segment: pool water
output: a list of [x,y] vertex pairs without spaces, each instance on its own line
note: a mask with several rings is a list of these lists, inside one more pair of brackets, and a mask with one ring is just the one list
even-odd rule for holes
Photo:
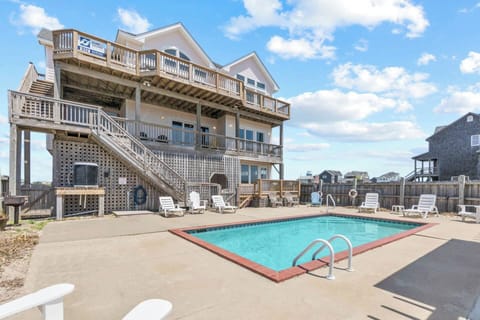
[[[328,239],[336,234],[345,235],[352,243],[353,247],[355,247],[416,228],[420,224],[340,216],[316,216],[316,217],[257,223],[234,226],[217,227],[187,231],[190,235],[201,239],[216,246],[257,263],[278,272],[291,267],[294,258],[315,239]],[[332,245],[336,253],[348,249],[345,241],[341,239],[332,240]],[[301,264],[311,260],[312,253],[322,245],[317,245],[298,260],[297,264]],[[330,252],[326,249],[316,257],[327,256]]]

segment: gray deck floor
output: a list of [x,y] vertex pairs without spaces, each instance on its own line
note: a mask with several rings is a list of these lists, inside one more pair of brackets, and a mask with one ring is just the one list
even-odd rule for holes
[[[171,301],[175,307],[169,319],[453,319],[466,316],[474,306],[476,298],[480,293],[480,270],[479,266],[480,224],[462,222],[456,217],[431,217],[426,220],[440,224],[417,234],[353,257],[354,273],[341,270],[346,267],[346,261],[338,262],[335,271],[336,281],[325,280],[327,269],[323,268],[281,283],[275,283],[172,234],[166,230],[174,228],[325,212],[325,208],[299,207],[294,208],[241,209],[235,214],[208,213],[168,218],[152,215],[101,218],[56,222],[47,225],[33,254],[25,288],[27,292],[60,282],[75,283],[76,289],[65,301],[65,319],[119,319],[140,301],[150,298],[163,298]],[[38,319],[39,311],[33,310],[13,319]],[[351,213],[356,211],[338,207],[334,212]],[[374,216],[392,218],[392,214],[381,212]]]

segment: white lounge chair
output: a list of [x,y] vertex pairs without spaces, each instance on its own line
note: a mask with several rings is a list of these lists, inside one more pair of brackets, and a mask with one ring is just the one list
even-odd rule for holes
[[165,217],[168,217],[169,214],[174,214],[183,216],[185,212],[185,209],[181,208],[180,208],[178,204],[174,204],[172,197],[167,196],[165,197],[159,197],[160,207],[159,211],[162,212]]
[[403,210],[403,214],[404,216],[412,214],[418,214],[422,216],[422,218],[426,218],[430,212],[431,212],[435,213],[437,217],[439,215],[438,210],[435,204],[436,202],[436,195],[434,194],[421,194],[420,196],[418,205],[413,205],[411,209],[409,209]]
[[311,206],[321,206],[322,202],[322,200],[321,196],[319,192],[312,192],[311,195]]
[[237,209],[237,207],[229,204],[228,201],[226,204],[224,201],[223,197],[220,195],[212,195],[212,199],[213,205],[216,210],[221,213],[225,213],[223,212],[228,211],[235,213]]
[[160,299],[151,299],[143,301],[136,306],[126,315],[121,320],[159,320],[163,319],[171,312],[172,308],[172,303],[166,300]]
[[[191,191],[189,195],[189,199],[188,204],[191,213],[196,213],[194,212],[200,213],[204,213],[206,209],[207,204],[208,200],[200,200],[200,194],[195,191]],[[204,202],[203,203],[203,204],[200,203]]]
[[[458,213],[462,218],[462,221],[465,221],[466,218],[471,218],[476,220],[476,223],[480,223],[480,206],[468,205],[458,205],[458,206],[460,210]],[[475,211],[474,212],[470,211],[467,211],[466,207],[473,207]]]
[[369,210],[373,210],[374,213],[377,213],[376,212],[379,207],[379,203],[378,198],[379,200],[379,194],[377,193],[366,193],[365,197],[365,201],[361,203],[361,204],[358,208],[359,212],[363,210],[364,209],[368,211]]

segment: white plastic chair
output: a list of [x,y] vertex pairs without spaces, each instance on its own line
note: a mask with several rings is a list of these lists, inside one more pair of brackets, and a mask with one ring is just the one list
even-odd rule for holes
[[225,203],[223,197],[220,195],[212,195],[212,200],[214,207],[218,212],[223,213],[226,211],[229,211],[235,213],[237,209],[237,207],[229,204],[230,203]]
[[420,196],[418,205],[415,205],[410,209],[403,210],[403,214],[404,216],[412,214],[418,214],[422,216],[422,218],[426,218],[430,212],[431,212],[435,213],[437,217],[439,215],[437,207],[435,206],[436,200],[436,195],[434,194],[421,194]]
[[[208,200],[200,200],[200,194],[195,191],[191,191],[189,195],[189,201],[188,203],[190,208],[190,212],[193,213],[197,212],[199,213],[203,213],[206,209],[207,204]],[[204,202],[203,203],[203,204],[200,203]]]
[[168,214],[172,213],[175,214],[181,214],[182,217],[185,213],[185,209],[181,208],[180,208],[178,204],[174,204],[172,197],[167,196],[165,197],[159,197],[160,207],[159,211],[163,212],[164,216],[168,218]]
[[365,197],[365,201],[358,207],[359,212],[363,210],[363,209],[368,210],[373,210],[374,213],[377,213],[376,212],[379,207],[379,203],[378,198],[379,200],[379,194],[377,193],[366,193]]
[[[462,221],[465,221],[466,218],[471,218],[476,220],[476,223],[480,223],[480,206],[464,205],[458,205],[458,206],[460,209],[461,210],[457,213],[462,217]],[[475,211],[473,212],[467,211],[466,207],[474,207]]]
[[320,194],[321,193],[316,191],[311,193],[311,206],[321,206],[322,202],[322,199]]
[[161,299],[150,299],[144,301],[140,303],[135,307],[126,315],[121,320],[160,320],[165,318],[171,311],[173,307],[171,302]]

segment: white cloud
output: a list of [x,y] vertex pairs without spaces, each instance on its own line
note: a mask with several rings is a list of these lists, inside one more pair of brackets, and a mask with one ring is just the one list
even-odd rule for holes
[[65,28],[56,17],[50,16],[46,13],[44,8],[33,5],[27,4],[20,4],[20,13],[18,18],[12,16],[11,22],[15,25],[23,27],[31,28],[32,33],[36,35],[43,28],[52,30]]
[[387,67],[381,70],[371,65],[355,65],[348,63],[339,66],[335,68],[332,74],[334,79],[335,84],[343,88],[354,89],[364,92],[369,92],[382,93],[389,97],[399,97],[404,99],[415,98],[421,98],[429,95],[437,91],[436,87],[431,83],[424,81],[428,79],[429,75],[425,73],[408,73],[403,67]]
[[460,69],[462,73],[479,73],[480,75],[480,53],[475,52],[471,51],[470,53],[469,51],[468,57],[462,60],[460,65]]
[[450,92],[446,98],[442,99],[439,105],[435,107],[434,111],[441,113],[453,113],[464,114],[470,112],[480,112],[480,83],[478,83],[464,90],[459,90],[455,88],[449,88],[448,92]]
[[366,52],[368,49],[368,41],[364,39],[360,39],[354,46],[354,49],[361,52]]
[[432,62],[436,61],[436,57],[432,54],[428,53],[423,53],[419,59],[417,61],[417,65],[427,65],[431,62]]
[[122,24],[126,27],[127,31],[137,34],[142,33],[147,31],[151,26],[147,18],[142,17],[141,15],[134,10],[129,10],[121,8],[118,8],[117,11],[118,16]]
[[[243,0],[246,15],[232,17],[224,29],[226,36],[235,39],[243,34],[262,27],[277,27],[288,31],[288,37],[282,37],[276,34],[276,44],[280,43],[279,39],[283,39],[283,44],[288,42],[290,46],[294,43],[309,43],[307,54],[301,57],[305,59],[318,58],[330,58],[332,55],[325,55],[324,40],[332,41],[335,30],[340,27],[346,27],[356,25],[371,29],[383,23],[390,23],[396,26],[394,33],[404,32],[408,38],[414,38],[422,35],[429,23],[424,14],[423,7],[419,5],[415,5],[409,0],[385,0],[381,1],[363,0],[338,0],[334,1],[324,0],[313,1],[309,0],[285,1],[285,7],[281,0]],[[286,54],[282,51],[284,57],[293,58],[298,58],[299,54]],[[313,55],[311,49],[318,50]],[[331,47],[326,51],[331,52]]]
[[8,118],[5,116],[0,114],[0,124],[7,124],[8,122]]
[[309,133],[323,137],[328,137],[343,141],[358,142],[358,141],[367,142],[391,141],[409,139],[417,139],[425,137],[425,135],[419,127],[414,123],[409,121],[397,121],[377,123],[361,122],[339,121],[338,122],[328,123],[308,123],[303,126]]
[[285,39],[279,36],[274,36],[268,41],[267,46],[268,50],[284,59],[297,58],[302,60],[306,59],[319,58],[324,59],[329,58],[333,58],[335,54],[335,48],[331,46],[326,46],[320,41],[314,40],[309,40],[304,38],[300,39]]
[[289,142],[291,143],[285,143],[285,150],[289,152],[309,152],[322,150],[330,147],[331,146],[327,143],[311,143],[301,144],[293,142]]

